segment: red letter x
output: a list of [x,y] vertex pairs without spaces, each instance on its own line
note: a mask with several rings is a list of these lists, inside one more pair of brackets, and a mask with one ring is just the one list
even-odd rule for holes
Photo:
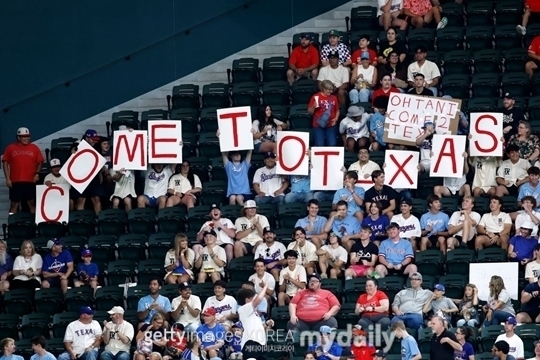
[[408,162],[413,158],[412,154],[404,160],[403,164],[399,164],[394,155],[392,154],[391,153],[390,158],[395,165],[397,166],[397,170],[393,177],[391,179],[389,183],[390,187],[391,186],[401,172],[402,172],[411,185],[415,184],[409,175],[404,169]]
[[220,119],[230,119],[232,120],[233,132],[233,143],[234,147],[238,147],[238,134],[237,119],[243,117],[247,117],[247,112],[241,112],[237,113],[220,114]]

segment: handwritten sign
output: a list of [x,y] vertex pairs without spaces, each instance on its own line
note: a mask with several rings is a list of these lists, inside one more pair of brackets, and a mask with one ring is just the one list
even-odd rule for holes
[[417,189],[418,185],[418,171],[419,153],[416,151],[408,151],[386,150],[385,155],[385,185],[387,185],[397,189]]
[[158,163],[165,164],[175,164],[182,163],[182,147],[181,143],[182,139],[182,122],[174,120],[156,120],[148,122],[148,139],[149,143],[148,148],[148,159],[150,164]]
[[313,147],[311,150],[311,157],[312,167],[310,177],[310,190],[336,190],[343,187],[343,178],[344,174],[341,170],[344,162],[344,147]]
[[148,166],[147,157],[147,150],[148,142],[147,131],[141,131],[137,130],[133,131],[124,130],[114,131],[113,138],[114,147],[113,154],[113,170],[119,170],[123,169],[130,170],[146,170]]
[[277,157],[278,159],[276,173],[282,175],[309,175],[309,157],[307,153],[309,146],[309,132],[277,131]]
[[82,140],[77,147],[78,149],[76,153],[72,154],[61,169],[60,173],[68,182],[72,187],[80,193],[82,193],[106,163],[106,159],[84,140]]
[[254,148],[253,139],[253,134],[251,133],[252,125],[252,120],[251,109],[248,105],[244,107],[217,109],[218,125],[220,132],[219,140],[221,152],[225,152],[247,150],[251,150]]
[[503,157],[503,141],[500,140],[503,138],[503,113],[470,113],[470,156],[490,156]]
[[432,148],[433,157],[431,157],[430,177],[461,178],[463,177],[463,168],[465,159],[464,159],[463,154],[466,148],[466,136],[450,135],[433,135]]
[[473,263],[469,264],[469,283],[475,284],[478,289],[478,296],[480,300],[487,301],[489,297],[489,283],[493,275],[498,275],[503,279],[505,287],[511,298],[516,300],[519,299],[518,286],[519,279],[518,274],[518,262],[506,262],[504,263]]
[[54,184],[50,186],[42,185],[36,185],[36,218],[35,222],[38,224],[42,222],[59,222],[61,223],[68,222],[69,218],[69,194],[70,186],[66,184]]

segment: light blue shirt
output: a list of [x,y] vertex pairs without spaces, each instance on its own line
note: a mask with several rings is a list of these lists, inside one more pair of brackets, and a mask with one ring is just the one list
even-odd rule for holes
[[346,216],[341,220],[335,217],[332,224],[332,231],[340,237],[342,237],[360,233],[361,225],[357,218],[353,216]]
[[410,335],[408,335],[408,336],[401,340],[401,352],[402,360],[408,360],[412,359],[415,355],[420,354],[420,349],[419,351],[418,345],[414,338]]
[[437,212],[439,213],[434,213],[428,212],[422,215],[420,222],[421,229],[424,230],[431,225],[432,231],[427,235],[430,236],[438,232],[442,232],[447,230],[449,218],[447,214],[441,211]]
[[23,357],[19,355],[12,354],[11,356],[7,357],[4,354],[1,358],[0,356],[0,360],[24,360],[24,357]]
[[536,211],[540,211],[540,184],[538,185],[534,188],[530,185],[530,182],[528,182],[521,185],[517,199],[519,201],[521,201],[523,197],[527,196],[531,196],[535,198],[537,205],[535,209]]
[[224,167],[226,173],[228,178],[227,193],[227,197],[234,195],[249,194],[251,193],[249,181],[248,176],[248,172],[251,165],[244,160],[240,163],[236,164],[229,160]]
[[[143,297],[139,300],[138,305],[137,312],[144,312],[155,302],[166,312],[171,312],[172,310],[170,300],[166,297],[159,295],[156,300],[150,295],[148,295]],[[152,318],[158,311],[154,309],[151,309],[148,314],[144,321],[146,323],[150,323]]]
[[292,175],[294,176],[290,176],[291,190],[292,193],[306,193],[310,192],[310,176]]
[[57,360],[55,356],[48,352],[47,352],[41,357],[37,354],[32,355],[30,359],[31,360]]
[[376,136],[375,140],[384,147],[386,144],[383,139],[384,137],[384,129],[385,117],[378,112],[377,110],[370,118],[369,124],[370,132],[371,133],[375,132]]
[[414,258],[414,253],[412,247],[411,242],[405,239],[401,239],[399,242],[395,243],[392,240],[388,239],[381,242],[379,250],[379,256],[383,256],[390,264],[397,265],[402,263],[407,257]]
[[[306,234],[309,238],[309,236],[317,235],[322,233],[327,220],[325,217],[317,215],[317,216],[311,225],[313,226],[313,230],[307,231],[306,229]],[[295,227],[301,227],[305,229],[310,225],[310,222],[309,217],[306,216],[305,218],[301,218],[296,221]]]
[[[348,210],[347,215],[352,216],[358,211],[363,212],[362,207],[357,204],[350,190],[346,188],[342,188],[337,190],[334,195],[333,202],[331,203],[335,204],[342,200],[346,201],[348,204]],[[365,191],[362,187],[354,186],[354,191],[362,200],[364,199]]]

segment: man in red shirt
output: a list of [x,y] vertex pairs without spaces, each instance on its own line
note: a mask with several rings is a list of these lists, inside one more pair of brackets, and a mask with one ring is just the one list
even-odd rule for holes
[[375,50],[369,49],[370,39],[369,35],[362,35],[359,40],[359,49],[355,50],[352,55],[351,59],[353,68],[360,64],[361,64],[361,56],[363,52],[368,52],[370,56],[370,64],[376,67],[378,66],[378,56]]
[[337,328],[337,321],[334,316],[339,312],[341,306],[335,295],[331,292],[321,288],[321,284],[322,280],[319,274],[311,274],[308,278],[308,288],[299,292],[294,296],[289,305],[290,319],[288,325],[288,329],[300,332],[308,330],[314,331],[318,331],[322,325],[326,325],[333,329]]
[[529,60],[525,66],[525,70],[531,79],[534,73],[538,68],[540,64],[540,36],[536,36],[532,41],[528,49],[528,54]]
[[312,44],[312,35],[308,33],[302,33],[300,40],[300,45],[295,47],[292,51],[289,60],[289,69],[287,72],[287,77],[291,86],[293,84],[296,78],[309,77],[316,80],[318,76],[319,56],[318,50]]
[[536,23],[540,22],[540,0],[525,0],[525,7],[521,25],[517,25],[516,31],[522,35],[526,35],[526,28],[529,22]]
[[9,145],[6,149],[2,158],[4,172],[11,202],[9,213],[12,214],[17,212],[21,202],[26,201],[29,207],[31,213],[35,213],[36,182],[39,181],[39,174],[41,170],[44,159],[40,149],[30,141],[30,131],[27,127],[22,127],[17,130],[17,141]]

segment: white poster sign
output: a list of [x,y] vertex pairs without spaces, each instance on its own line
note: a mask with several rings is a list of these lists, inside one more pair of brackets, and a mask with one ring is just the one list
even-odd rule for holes
[[71,155],[70,157],[60,170],[60,174],[65,178],[72,187],[80,193],[84,191],[91,181],[106,164],[106,159],[91,146],[86,141],[82,140],[77,147],[77,152]]
[[36,185],[36,216],[35,220],[36,224],[43,222],[57,222],[64,223],[69,221],[69,194],[70,186],[66,184],[54,184],[50,186],[42,185]]
[[418,183],[418,168],[419,152],[414,151],[385,150],[385,185],[387,185],[397,189],[417,189]]
[[276,173],[282,175],[309,175],[309,157],[307,153],[309,149],[309,132],[277,131],[277,160],[278,158]]
[[503,129],[503,113],[470,113],[470,133],[469,137],[470,143],[470,156],[474,157],[479,156],[489,156],[502,157],[503,155]]
[[503,263],[473,263],[469,264],[469,283],[475,284],[478,290],[478,296],[480,300],[487,301],[489,296],[489,285],[492,275],[498,275],[503,279],[505,287],[511,298],[516,300],[520,298],[518,291],[518,285],[519,281],[518,272],[518,262],[505,262]]
[[157,120],[148,122],[148,138],[149,142],[148,149],[148,162],[151,164],[159,163],[164,164],[177,164],[182,163],[182,122],[173,120]]
[[435,177],[463,178],[463,169],[465,158],[463,157],[466,147],[466,136],[450,135],[440,135],[434,134],[432,142],[432,150],[433,156],[431,157],[430,176]]
[[337,190],[343,187],[343,180],[344,174],[341,170],[344,163],[344,147],[313,147],[311,150],[311,159],[312,167],[310,176],[311,186],[311,190]]
[[253,136],[251,132],[252,126],[251,108],[248,106],[243,107],[217,109],[218,125],[220,133],[219,140],[221,152],[225,152],[246,150],[250,150],[254,149]]
[[113,142],[114,146],[113,153],[113,170],[119,170],[123,169],[130,170],[146,170],[148,166],[147,157],[147,148],[148,140],[147,131],[135,130],[131,131],[127,130],[119,130],[114,132],[113,137]]

